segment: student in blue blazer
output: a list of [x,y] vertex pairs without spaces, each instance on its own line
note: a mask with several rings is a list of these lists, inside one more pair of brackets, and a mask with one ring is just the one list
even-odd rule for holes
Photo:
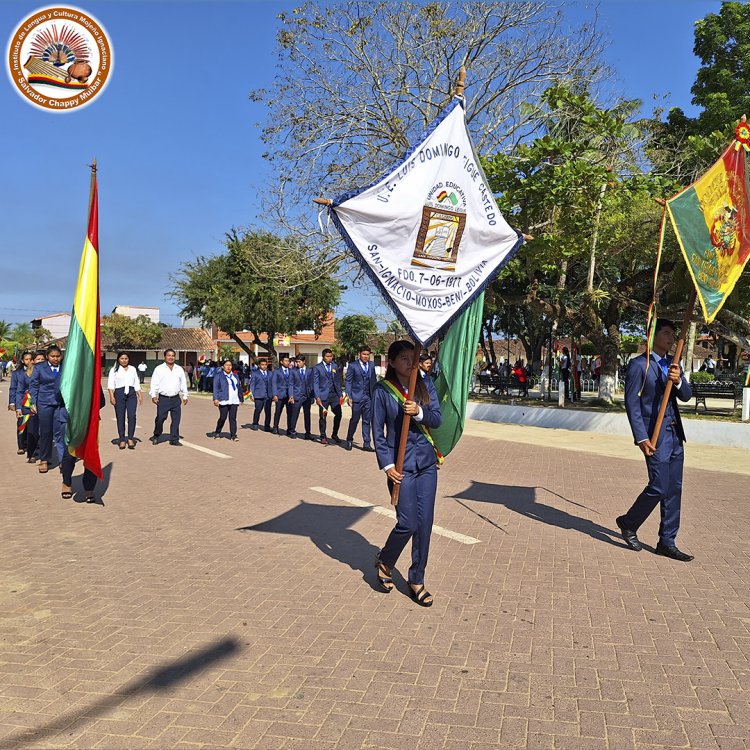
[[[400,484],[399,502],[396,507],[397,523],[376,559],[379,583],[385,592],[393,590],[392,569],[410,539],[412,540],[412,559],[408,574],[408,580],[413,599],[422,607],[432,606],[433,597],[424,587],[424,576],[428,558],[437,484],[438,459],[436,450],[428,437],[430,428],[439,428],[442,418],[437,393],[430,378],[417,377],[415,393],[407,393],[412,366],[414,345],[408,341],[397,341],[390,345],[387,356],[388,364],[384,379],[376,386],[373,400],[372,427],[378,466],[387,474],[389,493],[395,483]],[[404,413],[411,415],[403,470],[400,474],[395,467]]]
[[292,416],[291,437],[297,437],[296,425],[301,410],[304,417],[304,440],[312,440],[311,425],[311,408],[313,396],[313,374],[312,369],[307,367],[305,355],[298,355],[296,359],[296,368],[292,368],[292,385],[294,397],[294,410]]
[[53,345],[47,349],[45,362],[35,366],[31,380],[29,390],[33,406],[31,408],[32,412],[37,414],[39,433],[39,465],[38,469],[40,473],[47,473],[53,453],[53,437],[56,411],[61,407],[58,397],[61,371],[62,353],[59,347]]
[[[681,551],[675,545],[680,522],[681,498],[685,435],[676,399],[687,401],[692,397],[691,388],[680,367],[668,354],[675,343],[675,326],[672,321],[660,318],[656,321],[653,350],[647,363],[645,353],[630,362],[626,375],[625,390],[625,405],[634,439],[646,458],[649,482],[625,515],[615,519],[628,546],[637,551],[643,549],[636,532],[658,504],[661,508],[661,521],[656,552],[679,561],[690,562],[694,557]],[[669,379],[673,385],[655,449],[650,440],[655,425],[662,397]]]
[[255,405],[251,429],[254,430],[259,430],[259,419],[262,412],[264,416],[264,429],[267,433],[270,431],[272,395],[272,374],[268,369],[268,361],[264,359],[258,361],[258,368],[253,370],[251,378],[251,397]]
[[327,347],[322,353],[323,361],[317,364],[313,371],[313,394],[315,401],[319,408],[319,421],[320,441],[321,445],[328,445],[326,434],[326,423],[328,410],[332,411],[334,415],[332,441],[337,444],[339,440],[338,432],[342,416],[341,403],[342,393],[341,382],[337,366],[333,361],[333,351]]
[[372,398],[377,382],[374,365],[370,362],[371,350],[369,346],[365,345],[360,347],[358,359],[348,365],[345,379],[347,399],[352,409],[352,414],[349,424],[347,438],[344,447],[348,450],[352,450],[352,442],[361,417],[362,423],[363,450],[370,452],[374,450],[371,446],[371,420]]
[[12,373],[9,388],[9,397],[8,410],[15,413],[17,420],[16,424],[17,454],[23,456],[26,452],[26,443],[27,435],[25,425],[23,430],[18,429],[24,425],[24,415],[30,412],[22,406],[27,387],[22,388],[20,384],[22,380],[25,387],[29,377],[27,371],[33,372],[32,363],[33,354],[29,351],[24,351],[21,355],[16,368]]
[[30,388],[34,367],[46,361],[46,351],[40,350],[33,353],[33,361],[30,367],[20,370],[16,385],[15,401],[16,405],[16,416],[20,420],[28,415],[24,432],[26,440],[26,455],[28,463],[35,463],[38,444],[38,415],[29,407],[23,406],[26,393],[29,392],[30,398]]
[[221,367],[216,370],[213,383],[213,405],[219,408],[219,417],[214,431],[212,435],[215,439],[220,437],[221,431],[228,417],[229,418],[230,434],[229,438],[233,441],[238,441],[237,430],[237,411],[239,406],[244,400],[240,379],[232,372],[232,362],[229,358],[221,362]]
[[286,410],[287,426],[286,434],[290,436],[291,430],[292,414],[295,402],[293,392],[292,375],[290,369],[290,359],[288,355],[282,355],[280,358],[280,367],[273,372],[272,385],[272,399],[275,404],[274,419],[272,434],[279,434],[279,424],[282,413]]

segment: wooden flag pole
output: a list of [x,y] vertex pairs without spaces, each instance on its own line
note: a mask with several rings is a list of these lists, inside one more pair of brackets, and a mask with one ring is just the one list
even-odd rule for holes
[[466,70],[465,66],[461,66],[459,70],[458,79],[456,83],[455,90],[455,96],[459,96],[463,97],[464,95],[465,86]]
[[[404,413],[400,438],[395,468],[397,472],[402,473],[411,418],[409,414]],[[416,387],[417,378],[419,373],[419,360],[422,347],[415,343],[412,364],[412,369],[410,374],[407,399],[413,400]],[[400,484],[394,483],[391,495],[391,504],[395,507],[398,503],[400,488]]]
[[[684,345],[686,332],[690,324],[697,295],[697,291],[694,285],[693,285],[685,313],[673,360],[673,363],[679,364],[681,358]],[[652,436],[650,441],[652,446],[656,448],[661,427],[673,385],[672,381],[668,379],[665,388],[660,405],[659,411]],[[646,362],[646,366],[649,367],[651,363]]]

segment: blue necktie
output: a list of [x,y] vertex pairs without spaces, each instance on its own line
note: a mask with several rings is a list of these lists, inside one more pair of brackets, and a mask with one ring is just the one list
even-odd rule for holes
[[231,384],[233,390],[237,390],[235,382],[233,375],[229,375],[228,377],[227,375],[230,384]]
[[665,378],[666,380],[668,377],[668,363],[666,357],[662,357],[659,361],[659,365],[660,365]]

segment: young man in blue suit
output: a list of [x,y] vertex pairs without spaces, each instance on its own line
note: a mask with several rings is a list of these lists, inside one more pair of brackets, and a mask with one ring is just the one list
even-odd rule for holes
[[[615,519],[628,546],[638,552],[643,548],[637,536],[637,531],[658,504],[662,514],[656,553],[679,561],[690,562],[693,556],[680,551],[675,544],[680,522],[681,498],[685,435],[676,399],[686,402],[692,397],[690,386],[679,365],[667,354],[675,344],[675,326],[673,322],[661,318],[656,321],[652,355],[647,363],[645,353],[631,362],[627,370],[625,388],[625,401],[627,413],[634,439],[646,458],[649,482],[625,515]],[[650,439],[654,429],[662,397],[668,379],[673,385],[655,448]]]
[[298,355],[296,359],[296,368],[292,368],[292,384],[294,399],[294,409],[292,415],[291,433],[290,437],[297,437],[296,426],[300,411],[303,413],[305,431],[304,440],[312,440],[311,427],[311,411],[313,386],[312,382],[313,376],[312,370],[306,366],[306,356]]
[[313,371],[313,393],[315,401],[319,408],[319,419],[320,441],[321,445],[329,445],[326,435],[326,419],[328,410],[334,413],[333,430],[331,440],[335,443],[339,443],[338,431],[341,422],[342,414],[341,406],[342,388],[337,366],[333,361],[333,351],[327,348],[322,351],[323,361],[317,364]]
[[361,417],[362,423],[363,451],[373,452],[371,445],[371,420],[372,398],[377,382],[374,367],[370,361],[371,351],[368,345],[360,346],[358,359],[350,364],[347,370],[345,379],[347,399],[352,409],[352,414],[349,424],[346,442],[344,446],[346,450],[352,450],[352,442]]
[[251,427],[252,430],[259,430],[259,418],[262,412],[264,415],[264,429],[267,433],[270,431],[272,395],[272,374],[268,370],[268,361],[264,359],[258,361],[258,368],[252,371],[251,382],[251,392],[255,407]]
[[282,412],[286,409],[287,419],[287,429],[286,434],[289,435],[291,431],[291,417],[295,402],[293,394],[292,383],[290,368],[290,360],[288,355],[282,355],[280,358],[280,367],[273,372],[272,383],[272,400],[276,405],[274,415],[274,422],[272,430],[272,434],[279,434],[279,425]]

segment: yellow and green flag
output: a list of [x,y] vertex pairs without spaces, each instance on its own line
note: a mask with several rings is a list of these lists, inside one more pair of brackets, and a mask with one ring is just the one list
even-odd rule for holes
[[82,460],[85,467],[102,479],[102,473],[98,442],[100,400],[101,396],[101,367],[99,297],[98,210],[98,192],[94,167],[90,200],[87,234],[80,262],[78,279],[60,384],[60,389],[69,417],[65,439],[65,443],[69,452]]
[[706,323],[712,322],[733,289],[750,256],[750,186],[746,164],[750,138],[750,128],[744,123],[740,123],[735,132],[736,138],[716,163],[696,182],[667,201],[667,210],[694,283]]

